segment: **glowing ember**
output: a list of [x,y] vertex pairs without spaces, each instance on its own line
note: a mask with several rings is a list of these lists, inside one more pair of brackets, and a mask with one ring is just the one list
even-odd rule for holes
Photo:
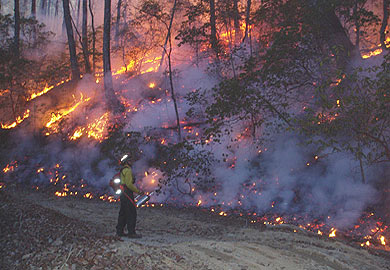
[[385,246],[386,246],[386,241],[384,240],[386,240],[384,236],[380,236],[380,240],[382,245]]
[[55,195],[59,197],[64,197],[68,196],[67,192],[63,191],[62,192],[58,191],[57,192],[56,190]]
[[222,211],[218,214],[221,216],[228,216],[226,215],[228,214],[223,211]]
[[0,182],[0,189],[6,188],[4,187],[6,186],[5,183],[1,182]]
[[1,123],[2,130],[3,129],[11,129],[15,127],[19,124],[23,122],[25,119],[29,117],[30,110],[28,108],[25,113],[24,112],[23,116],[18,116],[16,120],[12,123],[7,125],[8,124],[3,124]]
[[14,171],[15,169],[16,167],[17,169],[17,163],[18,162],[15,161],[11,162],[12,163],[5,165],[7,166],[3,168],[3,172],[6,173],[11,172],[9,171]]
[[0,96],[2,96],[9,93],[10,92],[9,89],[4,89],[6,90],[0,90]]
[[148,84],[149,89],[150,88],[153,88],[157,85],[153,82],[152,82]]
[[83,196],[85,198],[92,199],[93,197],[92,193],[89,192],[87,193]]
[[76,140],[82,136],[83,134],[83,130],[84,132],[85,128],[80,128],[76,130],[75,130],[74,134],[72,136],[71,135],[69,139],[72,140]]
[[335,228],[331,228],[331,231],[329,235],[330,238],[336,237],[336,231],[337,231]]

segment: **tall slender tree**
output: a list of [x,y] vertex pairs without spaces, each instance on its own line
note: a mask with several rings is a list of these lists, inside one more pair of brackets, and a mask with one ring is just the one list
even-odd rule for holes
[[161,57],[159,69],[161,69],[164,60],[165,52],[166,54],[166,49],[168,41],[170,41],[171,35],[171,31],[174,18],[174,17],[176,10],[177,4],[177,0],[175,0],[174,3],[171,14],[170,22],[167,31],[168,29],[167,34],[165,42],[163,46],[163,50],[162,57]]
[[88,18],[88,5],[87,1],[89,0],[83,0],[82,7],[82,46],[84,59],[85,65],[85,69],[86,73],[90,73],[91,71],[89,59],[88,44],[87,26]]
[[115,93],[113,87],[111,67],[110,52],[110,42],[111,12],[111,0],[105,0],[104,5],[104,24],[103,29],[104,27],[103,38],[103,62],[104,82],[105,94],[108,108],[110,108],[114,113],[118,113],[121,109],[121,105],[117,98],[116,99]]
[[118,46],[119,40],[119,34],[121,11],[121,6],[122,0],[118,0],[117,7],[116,25],[115,32],[115,40],[116,46]]
[[240,18],[240,16],[238,8],[238,0],[233,0],[233,13],[234,27],[236,31],[236,35],[238,35],[238,33],[240,26],[239,22]]
[[95,72],[96,68],[96,33],[94,21],[94,17],[91,0],[89,0],[88,4],[89,6],[89,10],[91,17],[92,38],[92,69],[93,73]]
[[17,58],[20,56],[20,5],[19,0],[14,0],[14,53]]
[[46,14],[46,12],[47,0],[41,0],[41,12],[42,14]]
[[63,0],[64,21],[65,23],[68,40],[69,51],[70,55],[70,59],[72,74],[72,80],[78,80],[80,77],[80,72],[77,60],[76,51],[76,46],[74,38],[72,23],[72,19],[70,13],[69,0]]
[[218,51],[218,43],[216,25],[216,17],[215,4],[215,0],[209,0],[210,10],[210,23],[211,31],[210,40],[211,46],[215,53],[216,53],[218,59],[219,54]]
[[387,49],[385,42],[386,40],[386,29],[388,25],[389,16],[390,2],[389,0],[383,0],[383,17],[381,26],[380,31],[380,35],[381,47],[385,49]]
[[243,41],[243,43],[248,36],[248,32],[250,25],[250,16],[251,4],[251,0],[247,0],[246,12],[245,25],[245,31]]
[[31,3],[31,14],[32,16],[36,16],[36,0],[32,0]]

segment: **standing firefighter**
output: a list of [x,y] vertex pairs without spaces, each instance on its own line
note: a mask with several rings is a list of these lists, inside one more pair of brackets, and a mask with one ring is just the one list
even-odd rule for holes
[[[133,192],[137,193],[141,195],[145,193],[139,190],[134,184],[134,180],[132,172],[130,165],[131,165],[129,156],[125,155],[121,160],[122,168],[120,174],[121,187],[122,191],[120,198],[120,209],[118,219],[118,223],[116,229],[117,236],[127,236],[133,238],[141,238],[141,235],[135,233],[136,221],[137,215]],[[124,233],[124,229],[127,224],[128,233],[127,235]]]

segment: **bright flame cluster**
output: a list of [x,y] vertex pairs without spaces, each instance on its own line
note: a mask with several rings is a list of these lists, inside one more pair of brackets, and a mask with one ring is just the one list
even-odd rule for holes
[[23,116],[18,116],[14,122],[10,124],[2,124],[1,122],[1,128],[4,129],[11,129],[15,127],[21,123],[27,118],[28,118],[30,114],[30,110],[28,109],[24,112]]

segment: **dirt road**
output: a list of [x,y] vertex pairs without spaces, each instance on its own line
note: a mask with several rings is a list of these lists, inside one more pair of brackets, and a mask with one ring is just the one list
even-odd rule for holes
[[[18,260],[19,266],[27,266],[31,269],[183,269],[241,270],[246,269],[295,270],[312,269],[363,270],[390,269],[390,256],[355,247],[334,239],[318,236],[289,225],[269,226],[248,225],[246,220],[235,217],[223,217],[195,209],[175,209],[167,207],[144,208],[138,209],[138,231],[143,235],[143,239],[114,238],[115,227],[119,205],[95,200],[71,198],[59,198],[38,192],[23,191],[24,205],[28,204],[34,207],[34,212],[51,213],[45,224],[49,227],[60,227],[65,223],[72,224],[75,237],[71,238],[53,236],[51,242],[45,243],[46,251],[38,249],[28,254],[27,260]],[[42,251],[51,254],[51,249],[59,246],[55,260],[45,261]],[[51,217],[60,216],[61,225],[51,225]],[[6,203],[11,204],[13,196],[7,194]],[[4,190],[0,195],[4,197]]]

